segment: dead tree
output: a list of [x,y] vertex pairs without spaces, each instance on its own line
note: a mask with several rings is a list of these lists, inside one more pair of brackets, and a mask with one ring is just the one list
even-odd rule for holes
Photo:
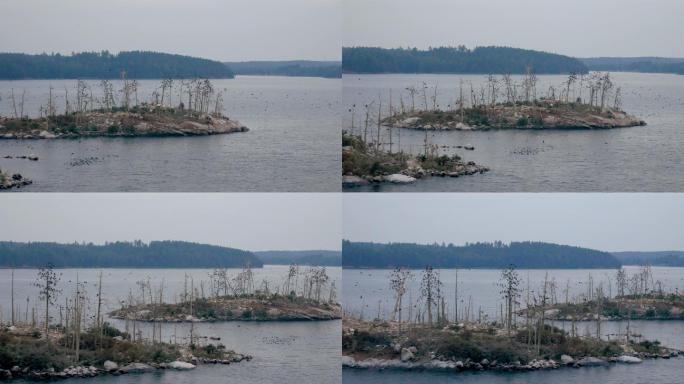
[[38,274],[38,278],[34,285],[39,289],[40,298],[45,301],[45,332],[46,340],[49,344],[50,339],[48,331],[49,329],[49,309],[50,305],[54,305],[57,296],[61,291],[58,287],[60,276],[55,272],[52,264],[48,264],[47,266],[39,269]]

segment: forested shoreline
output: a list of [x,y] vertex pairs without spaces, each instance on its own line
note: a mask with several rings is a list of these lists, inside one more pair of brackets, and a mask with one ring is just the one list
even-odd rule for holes
[[514,267],[520,269],[570,269],[593,268],[618,268],[622,265],[617,258],[609,253],[586,248],[539,242],[513,242],[507,245],[501,242],[468,244],[461,246],[450,244],[433,244],[429,245],[410,243],[392,243],[388,244],[356,242],[345,240],[343,244],[343,268],[393,268],[397,267],[422,268],[429,266],[436,268],[503,268]]
[[262,261],[251,252],[233,248],[179,241],[153,241],[149,243],[135,241],[133,242],[115,242],[102,245],[81,243],[63,244],[48,242],[21,243],[17,242],[0,242],[0,267],[33,268],[50,265],[56,268],[119,268],[123,267],[144,268],[193,268],[242,267],[248,265],[254,268],[263,267]]
[[524,74],[531,65],[537,74],[548,74],[587,73],[588,69],[580,60],[571,57],[544,52],[507,47],[496,47],[492,46],[469,49],[464,46],[456,47],[440,47],[421,50],[414,48],[398,48],[390,49],[375,47],[343,47],[342,53],[343,59],[343,73],[451,73],[474,74]]
[[181,55],[144,51],[126,51],[115,54],[105,51],[100,52],[85,52],[68,55],[54,54],[40,54],[36,55],[19,53],[0,53],[0,79],[8,80],[31,79],[117,79],[121,77],[121,73],[125,72],[130,79],[191,78],[219,78],[226,79],[233,78],[234,74],[230,68],[221,62],[212,60]]

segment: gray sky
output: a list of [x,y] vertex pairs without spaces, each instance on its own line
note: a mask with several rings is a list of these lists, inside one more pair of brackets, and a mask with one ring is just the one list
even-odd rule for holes
[[151,50],[197,56],[225,61],[302,59],[323,60],[339,60],[341,55],[341,0],[115,0],[0,0],[0,51],[30,53],[55,52],[66,53],[85,51]]
[[343,226],[344,238],[355,241],[432,243],[437,242],[460,244],[482,241],[542,241],[587,247],[607,251],[628,251],[684,250],[684,194],[470,194],[466,193],[452,194],[344,194]]
[[153,240],[180,240],[228,246],[254,251],[267,250],[341,249],[341,215],[342,204],[337,194],[279,194],[275,193],[219,194],[82,194],[0,194],[0,240],[7,241],[103,242],[108,241],[140,239],[147,242]]
[[577,57],[600,56],[653,56],[684,57],[684,45],[680,42],[684,33],[684,1],[677,0],[440,0],[344,0],[343,40],[344,46],[420,47],[463,44],[471,48],[475,46],[501,45],[559,53]]

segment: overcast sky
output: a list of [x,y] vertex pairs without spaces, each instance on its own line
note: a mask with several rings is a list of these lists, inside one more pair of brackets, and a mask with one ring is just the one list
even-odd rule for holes
[[342,204],[337,194],[278,194],[274,193],[220,194],[72,194],[4,194],[0,196],[0,240],[24,242],[30,241],[79,242],[103,243],[109,241],[140,239],[147,242],[153,240],[180,240],[227,246],[254,251],[269,250],[341,249],[341,215]]
[[578,57],[601,56],[651,56],[684,57],[684,45],[680,42],[684,33],[684,1],[677,0],[391,0],[344,0],[343,42],[345,46],[418,47],[453,45],[479,46],[496,45],[548,51]]
[[0,51],[29,53],[56,52],[64,53],[107,50],[114,52],[125,50],[149,50],[190,55],[225,61],[302,59],[323,60],[339,60],[341,55],[341,0],[114,0],[0,0]]
[[467,242],[490,241],[541,241],[586,247],[607,251],[629,251],[684,250],[684,194],[523,194],[387,194],[344,194],[343,236],[352,241],[439,243],[444,242],[460,245]]

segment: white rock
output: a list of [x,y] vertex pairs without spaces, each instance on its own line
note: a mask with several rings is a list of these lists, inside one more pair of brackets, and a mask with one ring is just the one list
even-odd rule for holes
[[618,362],[629,364],[637,364],[642,363],[642,360],[639,358],[633,356],[623,355],[624,356],[619,356],[617,359]]
[[57,137],[57,136],[45,130],[44,130],[39,133],[39,137],[45,139],[52,139]]
[[402,123],[406,125],[414,125],[420,122],[422,120],[418,117],[411,117],[403,120]]
[[571,356],[564,354],[562,355],[561,355],[560,359],[563,364],[570,364],[574,363],[574,359]]
[[118,369],[118,364],[115,362],[108,360],[103,363],[105,370],[109,371],[113,371]]
[[169,368],[180,370],[190,370],[196,368],[196,366],[190,363],[179,361],[175,361],[170,363],[166,366]]
[[401,357],[400,357],[402,362],[406,362],[412,360],[414,357],[414,355],[410,350],[406,348],[402,348],[401,351]]
[[402,184],[411,183],[416,181],[416,179],[410,176],[405,175],[401,174],[392,174],[387,176],[386,177],[385,175],[384,180],[392,183]]

